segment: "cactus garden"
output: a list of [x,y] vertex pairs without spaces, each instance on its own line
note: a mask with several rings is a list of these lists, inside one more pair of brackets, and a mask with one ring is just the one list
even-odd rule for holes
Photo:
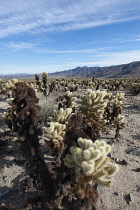
[[21,80],[13,79],[5,81],[0,79],[0,209],[23,210],[57,210],[61,209],[68,210],[118,210],[116,209],[138,210],[140,205],[139,197],[140,189],[140,178],[139,174],[140,170],[140,147],[139,143],[140,137],[140,78],[124,79],[100,79],[93,76],[91,79],[69,79],[65,78],[57,79],[50,79],[47,72],[43,72],[42,75],[36,74],[34,80]]

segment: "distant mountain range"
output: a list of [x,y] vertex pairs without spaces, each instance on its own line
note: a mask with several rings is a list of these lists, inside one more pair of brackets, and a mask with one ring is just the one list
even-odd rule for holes
[[78,67],[74,69],[67,70],[59,72],[57,72],[49,74],[51,77],[69,77],[76,78],[74,77],[87,78],[91,78],[93,74],[95,77],[112,78],[119,78],[136,77],[140,77],[140,61],[135,61],[137,62],[132,62],[128,64],[124,64],[120,65],[105,67],[97,67],[99,66],[93,67],[88,67],[86,66],[82,67]]
[[22,73],[17,73],[13,74],[0,74],[0,78],[3,79],[1,78],[6,79],[10,79],[15,78],[19,79],[20,77],[20,79],[27,78],[28,79],[29,78],[33,78],[34,76],[34,74]]
[[[78,67],[74,69],[66,70],[58,72],[53,73],[49,73],[49,77],[57,78],[61,77],[76,78],[91,78],[92,76],[93,75],[98,78],[98,77],[109,78],[121,78],[136,77],[140,77],[140,61],[136,61],[128,64],[116,65],[117,66],[101,67],[96,66],[94,67],[88,67],[86,66],[82,67]],[[19,79],[25,78],[29,79],[30,78],[34,79],[34,74],[19,73],[15,74],[0,74],[0,78],[21,78]]]

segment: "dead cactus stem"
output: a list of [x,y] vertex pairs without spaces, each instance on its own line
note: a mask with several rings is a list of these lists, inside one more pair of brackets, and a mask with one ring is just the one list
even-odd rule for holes
[[47,198],[49,198],[53,196],[54,192],[54,174],[51,167],[45,163],[43,155],[40,149],[39,140],[38,136],[43,134],[42,133],[41,124],[42,121],[40,117],[40,107],[35,103],[38,103],[38,98],[37,98],[34,90],[30,87],[29,87],[24,83],[16,83],[14,93],[15,99],[14,97],[12,109],[13,109],[13,131],[14,131],[21,142],[21,148],[27,160],[27,168],[29,169],[30,173],[31,176],[35,177],[37,183],[41,183],[42,188],[43,192],[45,192]]

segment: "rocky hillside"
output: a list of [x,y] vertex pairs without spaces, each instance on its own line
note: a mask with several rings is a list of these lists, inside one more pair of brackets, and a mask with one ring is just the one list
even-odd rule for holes
[[[53,73],[49,73],[49,77],[53,77],[55,78],[62,77],[81,78],[91,78],[93,74],[95,77],[112,78],[117,78],[140,77],[140,61],[135,61],[137,62],[132,62],[128,64],[116,65],[117,66],[101,67],[96,66],[94,67],[88,67],[86,66],[82,67],[78,67],[74,69],[67,70]],[[0,74],[0,78],[9,79],[15,78],[20,79],[34,79],[34,74],[21,73],[17,74]],[[46,72],[48,71],[46,68]],[[42,75],[40,72],[40,76]]]
[[49,74],[49,76],[58,77],[82,77],[87,78],[92,77],[93,74],[96,77],[112,78],[131,77],[140,77],[140,61],[136,61],[128,64],[124,64],[115,66],[103,67],[88,67],[86,66],[82,67],[78,67],[74,69],[67,70],[59,72],[57,72]]

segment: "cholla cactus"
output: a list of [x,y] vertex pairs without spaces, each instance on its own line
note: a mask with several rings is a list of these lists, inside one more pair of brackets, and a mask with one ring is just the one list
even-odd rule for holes
[[46,138],[47,136],[48,141],[51,141],[55,144],[59,144],[59,141],[62,141],[64,137],[65,133],[65,131],[64,131],[66,127],[66,125],[62,124],[61,124],[58,122],[50,122],[49,125],[51,127],[43,127],[43,134]]
[[73,110],[75,110],[77,106],[76,100],[77,98],[76,97],[72,97],[71,100],[71,106]]
[[136,83],[132,82],[128,82],[128,84],[126,86],[129,91],[134,95],[138,95],[140,92],[140,83],[138,82]]
[[125,93],[117,93],[115,96],[115,98],[119,101],[123,101],[125,99],[124,95],[125,97]]
[[105,118],[108,124],[110,123],[111,119],[111,112],[112,104],[113,94],[111,93],[107,93],[104,98],[104,100],[108,101],[107,102],[107,106],[105,108]]
[[67,97],[71,98],[72,96],[72,92],[68,91],[65,93],[65,97]]
[[124,128],[126,123],[126,121],[124,117],[125,116],[119,115],[116,117],[114,117],[114,122],[113,120],[112,126],[116,128],[116,133],[115,138],[118,138],[119,136],[119,130]]
[[123,103],[120,99],[120,102],[119,100],[115,98],[114,101],[114,106],[117,107],[122,107]]
[[87,91],[85,95],[83,96],[81,96],[81,100],[77,101],[77,103],[79,103],[83,108],[84,109],[88,109],[90,108],[95,111],[104,109],[105,108],[107,104],[105,100],[104,99],[105,95],[107,94],[106,91],[102,91],[96,90],[98,91],[92,91],[91,89],[87,89]]
[[71,155],[67,154],[65,160],[64,158],[64,163],[68,168],[78,167],[81,173],[81,176],[83,176],[88,184],[96,183],[102,185],[104,185],[110,187],[112,184],[111,180],[106,178],[107,175],[109,178],[114,175],[118,172],[118,165],[114,164],[110,162],[110,158],[106,155],[111,151],[111,147],[104,141],[100,141],[96,140],[93,144],[92,140],[91,140],[79,138],[78,139],[77,141],[80,147],[71,147],[70,149]]
[[120,114],[121,114],[123,107],[123,101],[121,100],[117,100],[119,99],[115,98],[112,105],[113,106],[112,115],[112,119],[113,121],[114,117],[116,117]]
[[111,122],[115,119],[113,118],[116,117],[120,114],[121,114],[123,107],[123,100],[125,99],[124,94],[125,93],[118,93],[114,95],[111,93],[107,93],[107,95],[103,98],[107,100],[107,105],[105,109],[106,118],[108,123],[113,123]]
[[11,79],[12,84],[14,84],[18,82],[18,79],[12,78],[14,79]]
[[48,77],[48,73],[47,72],[43,72],[42,75],[43,76]]
[[106,99],[110,102],[113,98],[113,94],[111,93],[107,93],[106,91],[106,94],[104,98],[105,99]]
[[106,127],[106,121],[105,121],[103,116],[105,111],[105,106],[106,108],[108,99],[104,99],[107,93],[106,91],[92,91],[91,89],[87,89],[86,95],[80,97],[82,98],[76,103],[80,104],[80,112],[82,113],[84,121],[83,123],[85,126],[86,127],[84,132],[91,138],[94,139],[98,136],[99,136],[99,131],[105,129]]
[[13,80],[9,80],[5,85],[6,88],[9,89],[15,89],[15,84],[19,81],[16,79],[11,79]]
[[63,108],[59,108],[61,109],[57,111],[55,109],[54,112],[54,117],[50,117],[50,119],[49,117],[50,121],[57,122],[64,124],[66,124],[67,125],[69,121],[69,120],[73,114],[72,113],[72,108],[68,108],[64,110]]
[[92,82],[96,81],[95,80],[95,76],[93,74],[92,76]]
[[62,100],[61,101],[61,107],[65,108],[64,109],[68,108],[72,108],[74,112],[75,106],[74,108],[74,103],[73,103],[75,99],[76,98],[72,97],[72,92],[68,91],[67,91],[62,98],[64,99]]
[[6,88],[9,89],[14,89],[15,88],[14,83],[13,85],[11,81],[8,81],[5,85]]
[[42,75],[42,79],[43,85],[45,89],[44,94],[46,95],[47,84],[47,80],[48,74],[47,72],[43,72]]

